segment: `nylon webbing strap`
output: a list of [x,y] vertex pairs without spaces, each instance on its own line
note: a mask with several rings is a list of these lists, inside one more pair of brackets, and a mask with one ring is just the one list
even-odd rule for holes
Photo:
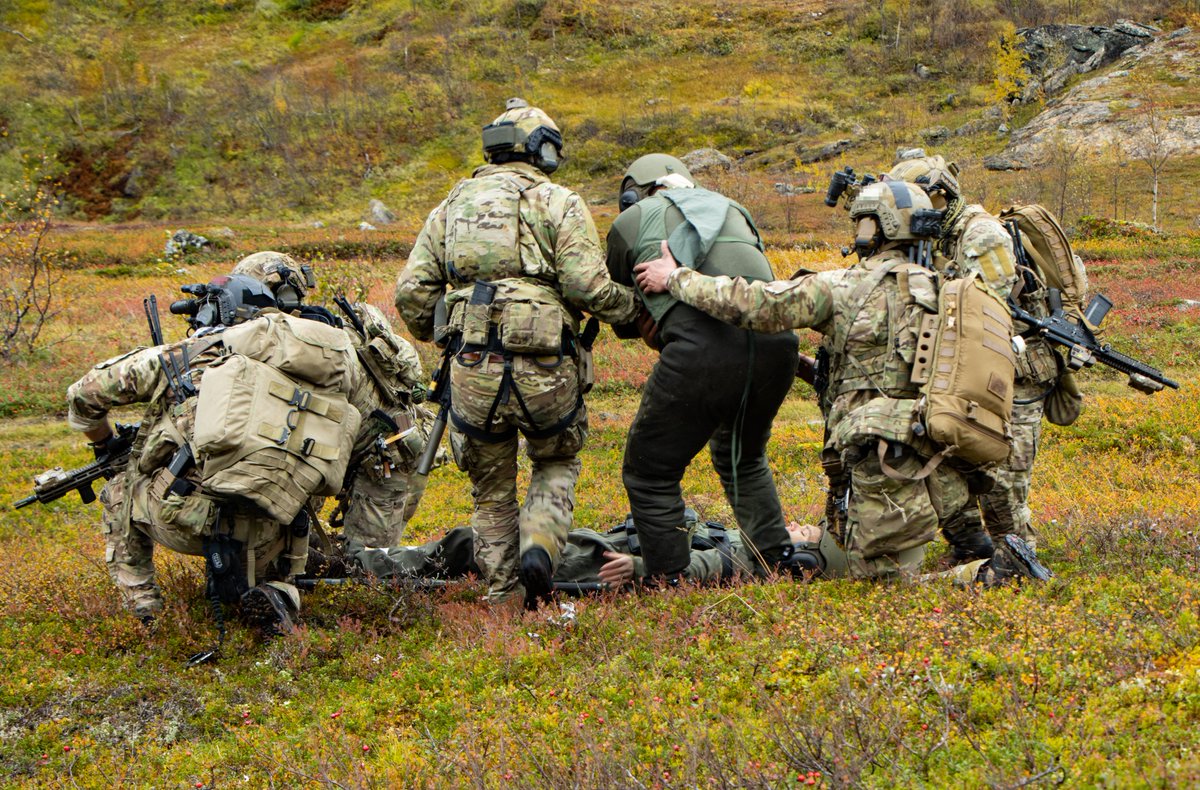
[[306,457],[312,456],[327,461],[335,461],[339,455],[339,447],[325,444],[304,437],[297,428],[276,425],[265,421],[260,424],[257,434],[262,438],[267,439],[294,454]]
[[893,480],[903,482],[924,480],[936,469],[947,456],[957,449],[957,445],[952,445],[945,448],[932,457],[915,475],[910,476],[902,474],[889,465],[886,461],[886,457],[888,446],[887,440],[880,438],[877,447],[877,453],[881,468],[885,475]]
[[268,390],[269,394],[303,411],[308,411],[328,419],[334,422],[340,423],[344,416],[344,410],[329,400],[315,394],[310,390],[305,390],[296,386],[277,381],[269,383]]

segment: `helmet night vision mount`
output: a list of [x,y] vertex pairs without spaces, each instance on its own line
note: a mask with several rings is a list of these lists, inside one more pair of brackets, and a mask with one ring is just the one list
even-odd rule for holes
[[170,305],[170,313],[185,316],[188,323],[193,330],[219,326],[232,326],[255,317],[262,309],[276,307],[276,300],[265,285],[252,277],[241,275],[222,275],[212,279],[208,284],[200,283],[181,286],[181,291],[193,297],[176,301]]

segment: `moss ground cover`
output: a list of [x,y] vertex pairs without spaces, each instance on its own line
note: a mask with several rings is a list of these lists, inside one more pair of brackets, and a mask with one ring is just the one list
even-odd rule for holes
[[[1151,256],[1093,263],[1093,284],[1118,302],[1108,341],[1168,369],[1185,388],[1146,399],[1101,370],[1084,374],[1089,406],[1075,427],[1047,429],[1032,502],[1043,554],[1059,575],[1050,584],[991,591],[780,581],[744,587],[579,601],[573,624],[478,603],[481,585],[467,581],[437,592],[330,586],[306,596],[304,630],[267,643],[235,624],[218,665],[185,670],[183,660],[214,641],[199,561],[160,553],[159,568],[169,610],[151,633],[123,613],[103,566],[97,507],[67,499],[0,515],[0,728],[5,782],[25,786],[754,786],[1023,786],[1067,781],[1084,786],[1194,786],[1200,779],[1200,543],[1196,530],[1200,480],[1195,323],[1183,300],[1200,298],[1195,259]],[[16,500],[43,467],[84,464],[89,452],[58,418],[63,388],[88,365],[143,338],[140,296],[152,290],[168,302],[179,283],[206,279],[228,265],[224,252],[120,277],[98,275],[99,264],[67,272],[70,301],[43,357],[3,371],[0,387],[9,416],[0,425],[0,501]],[[624,438],[652,359],[640,345],[604,338],[599,350],[600,375],[576,513],[577,524],[605,528],[625,515],[619,472]],[[800,383],[776,422],[770,454],[789,518],[815,520],[822,502],[817,411]],[[470,517],[470,489],[459,472],[437,470],[408,537],[423,540]],[[355,285],[386,305],[397,260],[373,255],[318,264],[325,279]],[[701,458],[685,479],[686,498],[707,518],[730,519],[715,476]],[[833,266],[838,255],[777,246],[771,253],[778,269]],[[115,249],[143,247],[135,229],[110,234]],[[168,337],[182,329],[167,317]]]

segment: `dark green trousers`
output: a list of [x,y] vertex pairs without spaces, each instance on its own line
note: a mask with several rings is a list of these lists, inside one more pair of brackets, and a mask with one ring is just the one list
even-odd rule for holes
[[672,308],[659,327],[664,347],[643,391],[641,403],[627,438],[622,474],[635,524],[640,535],[647,576],[682,574],[689,564],[689,544],[680,482],[687,467],[706,444],[744,539],[770,564],[777,561],[789,544],[784,517],[765,451],[773,421],[795,378],[798,341],[792,331],[768,335],[734,328],[682,303]]

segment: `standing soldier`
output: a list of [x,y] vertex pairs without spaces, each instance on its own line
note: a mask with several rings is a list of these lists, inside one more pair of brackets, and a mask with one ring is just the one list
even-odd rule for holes
[[[449,324],[451,424],[462,440],[454,443],[458,465],[468,472],[473,485],[476,557],[488,580],[490,601],[506,600],[523,587],[527,607],[550,594],[552,574],[571,526],[580,451],[587,433],[583,352],[579,331],[582,310],[610,323],[629,323],[637,313],[636,295],[630,288],[613,283],[606,272],[596,230],[584,201],[574,192],[549,180],[561,157],[562,137],[548,115],[520,99],[511,99],[502,115],[482,130],[485,164],[459,183],[427,219],[396,285],[395,305],[415,338],[427,340],[433,336],[435,306],[444,295]],[[524,507],[518,509],[516,481],[518,437],[524,435],[533,469]]]
[[[921,391],[912,374],[926,317],[939,313],[938,277],[927,266],[929,244],[937,229],[913,220],[933,214],[929,198],[918,185],[889,181],[864,186],[849,211],[856,224],[855,246],[861,261],[849,269],[807,274],[793,280],[765,283],[705,275],[678,266],[664,244],[664,257],[638,265],[638,284],[646,291],[663,292],[738,326],[768,332],[807,326],[822,332],[830,361],[826,448],[837,454],[850,477],[846,535],[837,537],[845,544],[851,577],[885,579],[914,576],[939,524],[958,521],[969,500],[967,476],[929,436],[926,427],[914,430]],[[988,384],[1011,397],[1011,361],[1007,361],[1007,386],[1001,376]],[[1007,336],[995,353],[1003,357]]]
[[[626,442],[623,477],[648,576],[670,581],[679,577],[689,564],[689,539],[680,483],[687,467],[706,444],[734,514],[760,573],[789,559],[792,546],[766,453],[772,422],[791,386],[797,362],[797,337],[788,329],[768,334],[736,328],[666,294],[642,294],[647,313],[639,322],[645,341],[661,354],[646,384]],[[676,259],[704,274],[744,278],[749,282],[775,279],[755,224],[744,207],[715,192],[696,187],[684,163],[667,154],[649,154],[632,163],[621,184],[621,211],[607,238],[607,266],[615,282],[632,284],[635,264],[659,256],[661,243],[669,240]]]
[[[348,323],[342,325],[366,374],[372,401],[380,406],[364,413],[345,489],[339,495],[335,523],[340,519],[345,538],[373,546],[390,546],[400,543],[407,524],[416,511],[425,489],[427,477],[415,473],[415,460],[428,437],[433,417],[422,407],[424,378],[420,358],[412,344],[395,332],[379,308],[364,302],[342,304]],[[282,252],[264,251],[245,257],[234,268],[233,273],[253,277],[272,290],[282,310],[304,314],[317,308],[302,303],[315,283],[311,269]]]
[[[1013,444],[1009,457],[994,470],[995,486],[968,507],[960,529],[943,531],[953,550],[952,560],[960,562],[991,555],[991,540],[1010,533],[1018,535],[1031,546],[1037,546],[1028,502],[1033,464],[1037,454],[1047,389],[1057,383],[1077,393],[1073,375],[1065,369],[1051,345],[1034,331],[1026,334],[1017,354],[1012,426]],[[936,249],[935,267],[946,276],[954,277],[976,272],[1004,299],[1013,294],[1018,278],[1012,238],[1001,221],[976,204],[968,204],[961,195],[957,167],[940,156],[926,156],[923,149],[911,149],[886,177],[921,184],[936,208],[947,211]],[[1049,315],[1044,289],[1022,289],[1017,298],[1024,301],[1023,308],[1037,316]],[[1030,299],[1040,299],[1041,304],[1028,304]]]

